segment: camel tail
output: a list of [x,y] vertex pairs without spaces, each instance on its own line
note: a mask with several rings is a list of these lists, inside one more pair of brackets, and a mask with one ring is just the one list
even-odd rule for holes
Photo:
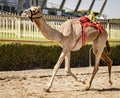
[[106,43],[107,53],[110,53],[110,45],[107,39]]

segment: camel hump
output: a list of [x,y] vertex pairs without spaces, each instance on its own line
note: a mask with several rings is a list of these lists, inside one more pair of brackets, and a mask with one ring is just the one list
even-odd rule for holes
[[60,32],[65,36],[69,36],[72,32],[72,20],[68,20],[62,24],[60,28]]

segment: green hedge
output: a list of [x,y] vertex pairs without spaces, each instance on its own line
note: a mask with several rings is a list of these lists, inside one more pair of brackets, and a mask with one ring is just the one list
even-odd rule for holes
[[[23,44],[22,44],[1,44],[0,47],[0,70],[22,70],[26,69],[41,68],[53,68],[57,61],[60,54],[62,50],[62,48],[57,45],[46,46],[42,45]],[[92,45],[87,45],[83,47],[82,48],[82,49],[76,52],[72,52],[71,59],[71,67],[84,67],[88,66],[88,53],[91,46]],[[110,56],[112,59],[114,63],[114,65],[120,65],[120,59],[119,61],[120,55],[120,45],[118,45],[111,48],[111,52]],[[92,62],[94,62],[94,55],[92,55]],[[64,63],[63,62],[62,67],[64,67]],[[102,65],[106,65],[103,63],[102,61]],[[94,65],[94,63],[91,64]]]

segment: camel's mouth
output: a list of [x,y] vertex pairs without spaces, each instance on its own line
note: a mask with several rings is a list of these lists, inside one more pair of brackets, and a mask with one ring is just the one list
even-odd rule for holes
[[24,11],[23,12],[21,15],[21,17],[27,18],[31,17],[31,13],[30,9],[27,9]]
[[26,15],[27,14],[23,13],[22,12],[21,17],[25,18],[23,17],[26,17]]
[[28,18],[29,17],[25,11],[21,14],[21,17],[26,18]]

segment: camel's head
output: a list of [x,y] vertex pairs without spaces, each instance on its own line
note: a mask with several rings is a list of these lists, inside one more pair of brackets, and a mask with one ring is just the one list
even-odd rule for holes
[[43,16],[41,10],[41,8],[39,7],[31,7],[27,9],[22,13],[22,17],[27,17],[31,19],[32,22],[34,19],[42,18]]

